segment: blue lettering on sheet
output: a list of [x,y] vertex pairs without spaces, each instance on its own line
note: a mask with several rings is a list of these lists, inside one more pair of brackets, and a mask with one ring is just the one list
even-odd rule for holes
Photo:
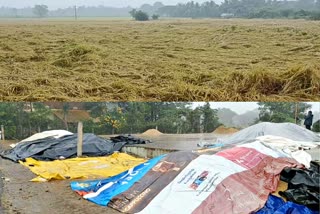
[[[105,186],[105,189],[101,193],[94,197],[88,198],[88,200],[93,202],[99,205],[106,206],[113,197],[129,189],[133,184],[139,180],[151,169],[166,155],[161,155],[135,167],[117,175],[103,180],[97,180],[81,182],[71,182],[71,189],[74,191],[80,191],[90,193],[94,193],[98,191]],[[109,187],[106,186],[109,185]]]

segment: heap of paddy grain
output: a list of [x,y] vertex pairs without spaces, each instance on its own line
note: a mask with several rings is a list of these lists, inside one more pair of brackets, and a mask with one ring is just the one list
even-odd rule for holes
[[155,129],[150,129],[148,130],[143,133],[142,134],[142,135],[147,136],[152,136],[153,137],[163,135],[161,134],[164,134],[159,131]]
[[237,132],[240,130],[233,128],[229,128],[224,126],[220,126],[216,129],[215,129],[213,133],[216,134],[232,134]]

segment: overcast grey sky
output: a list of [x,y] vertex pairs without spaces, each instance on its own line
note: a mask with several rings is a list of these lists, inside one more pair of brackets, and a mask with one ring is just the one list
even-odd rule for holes
[[[36,4],[44,4],[49,6],[49,9],[53,9],[69,7],[70,6],[77,5],[82,6],[80,5],[89,6],[97,6],[99,5],[117,7],[125,7],[127,6],[138,7],[143,4],[146,3],[152,4],[158,1],[152,0],[0,0],[0,6],[21,8],[30,6],[31,7],[35,5]],[[167,5],[174,5],[178,3],[181,3],[191,1],[189,0],[163,0],[159,1]],[[195,0],[195,2],[197,2],[201,3],[206,1],[208,0]],[[219,3],[223,0],[217,0],[214,2]]]
[[[254,109],[258,108],[258,106],[256,102],[213,102],[209,104],[211,105],[211,107],[215,109],[220,108],[228,108],[235,112],[239,114],[242,114],[248,111],[254,110]],[[312,105],[312,106],[311,110],[314,112],[320,112],[320,102],[307,102]],[[194,107],[200,106],[206,104],[203,102],[199,102],[197,103],[193,103],[193,107],[196,108]]]

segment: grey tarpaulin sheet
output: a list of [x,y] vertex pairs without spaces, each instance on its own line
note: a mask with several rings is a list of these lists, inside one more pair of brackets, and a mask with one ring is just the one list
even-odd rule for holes
[[290,139],[295,141],[314,142],[320,142],[320,137],[315,133],[302,127],[292,123],[276,123],[264,122],[249,127],[242,130],[238,132],[227,138],[222,139],[218,139],[217,141],[225,144],[234,144],[253,141],[255,139],[260,136],[270,135],[282,137]]
[[[19,143],[15,148],[5,151],[3,151],[0,155],[5,158],[15,161],[22,160],[28,157],[32,157],[38,160],[52,160],[59,159],[62,155],[62,157],[67,158],[75,157],[77,153],[77,145],[78,139],[77,134],[73,134],[75,135],[65,136],[57,139],[52,137],[45,138],[27,142]],[[83,156],[102,156],[111,154],[115,151],[119,151],[125,144],[142,143],[147,143],[141,139],[123,136],[119,139],[115,141],[111,140],[104,139],[93,134],[83,134]]]

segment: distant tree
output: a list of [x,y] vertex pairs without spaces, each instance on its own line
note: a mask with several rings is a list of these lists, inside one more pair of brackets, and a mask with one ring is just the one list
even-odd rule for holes
[[149,19],[149,15],[146,13],[140,10],[136,11],[138,10],[134,9],[129,12],[132,17],[137,21],[148,21]]
[[67,129],[68,131],[68,125],[67,118],[68,112],[69,114],[70,107],[69,103],[63,103],[63,110],[62,108],[63,112],[63,119],[66,131]]
[[44,17],[48,16],[48,11],[49,13],[48,6],[44,5],[35,5],[34,9],[33,7],[33,12],[36,16],[41,18]]
[[202,112],[203,118],[202,124],[204,133],[208,133],[211,132],[217,128],[220,124],[218,120],[219,120],[217,114],[217,110],[213,109],[211,109],[210,104],[207,102],[205,105],[200,108]]
[[161,8],[165,6],[162,2],[155,2],[153,5],[154,8],[157,9]]
[[12,8],[12,13],[14,17],[18,17],[18,9],[16,8]]
[[146,125],[145,116],[147,114],[145,108],[146,110],[146,103],[135,102],[129,103],[128,102],[126,108],[122,108],[124,109],[124,116],[126,120],[126,122],[122,128],[121,130],[125,133],[129,133],[132,134],[136,133],[140,133],[145,130],[146,129],[144,129]]
[[17,115],[18,113],[17,108],[17,104],[19,103],[15,103],[11,102],[13,103],[0,103],[0,125],[4,125],[5,129],[5,135],[6,139],[12,139],[17,138],[16,132],[17,126]]
[[187,116],[187,120],[189,121],[190,125],[190,130],[187,131],[190,133],[200,133],[201,129],[201,117],[202,113],[199,107],[189,112],[189,114]]
[[280,15],[284,17],[288,18],[293,11],[288,9],[280,11]]
[[320,11],[318,12],[312,12],[310,15],[310,19],[313,20],[320,20]]
[[262,103],[258,103],[260,112],[259,119],[259,121],[268,122],[273,122],[277,123],[286,122],[290,122],[294,123],[295,122],[295,118],[296,110],[297,110],[297,120],[299,121],[303,120],[304,116],[304,112],[309,109],[311,105],[302,102],[297,104],[292,102],[260,102]]
[[30,124],[33,128],[36,128],[38,132],[40,132],[48,129],[49,125],[52,120],[50,119],[50,115],[52,115],[52,111],[48,108],[42,103],[33,103],[31,107],[32,108],[34,108],[34,110],[30,112],[29,118]]
[[129,11],[129,14],[134,18],[137,11],[136,9],[131,9],[133,10]]
[[306,11],[304,10],[300,10],[294,13],[294,18],[298,19],[299,18],[304,18],[308,16],[310,14]]
[[153,6],[149,4],[143,4],[139,9],[139,10],[148,12],[152,12],[153,10]]
[[110,110],[104,115],[102,115],[100,121],[104,124],[110,127],[111,127],[112,133],[113,134],[124,125],[126,120],[124,116],[123,112],[121,108],[117,107],[117,108]]
[[153,16],[152,14],[152,19],[154,20],[158,20],[159,19],[159,15],[154,14]]

